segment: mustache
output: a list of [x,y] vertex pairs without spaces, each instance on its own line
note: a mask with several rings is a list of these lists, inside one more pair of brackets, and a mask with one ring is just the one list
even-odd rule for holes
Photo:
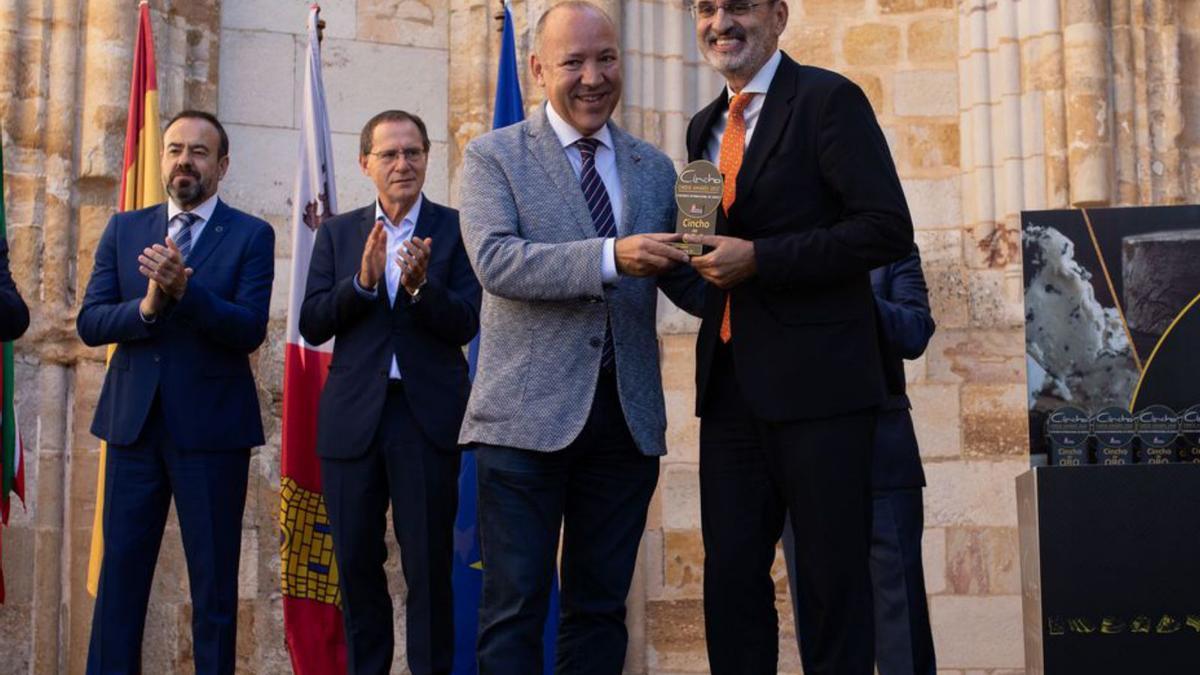
[[722,32],[718,32],[711,30],[706,33],[705,38],[706,43],[711,44],[720,38],[724,38],[745,39],[745,31],[738,26],[734,25]]
[[200,180],[199,172],[189,168],[181,167],[172,171],[169,176],[169,180],[173,180],[177,177],[182,176],[186,176],[195,180]]

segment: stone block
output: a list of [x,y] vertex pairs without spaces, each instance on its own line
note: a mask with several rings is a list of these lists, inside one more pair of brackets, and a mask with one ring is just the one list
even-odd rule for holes
[[422,117],[432,141],[448,141],[448,59],[445,51],[367,42],[327,39],[323,48],[323,75],[331,127],[334,132],[358,134],[366,121],[374,114],[387,109],[403,109]]
[[866,7],[864,0],[805,0],[801,4],[803,8],[803,12],[806,17],[836,18],[840,16],[853,16],[861,14],[865,11]]
[[948,592],[957,595],[1016,595],[1021,593],[1019,558],[1020,554],[1016,528],[1008,527],[950,527],[945,530],[947,577],[950,587]]
[[930,595],[943,593],[947,590],[946,541],[946,530],[942,528],[924,528],[922,540],[922,559],[926,591]]
[[358,40],[443,49],[448,48],[449,38],[448,22],[449,10],[446,4],[429,0],[357,0]]
[[[305,36],[308,5],[290,0],[242,0],[221,6],[221,25],[223,29],[255,30],[291,33]],[[357,30],[356,10],[357,0],[324,0],[320,3],[321,11],[320,16],[327,23],[323,34],[327,38],[353,38]],[[222,49],[224,49],[225,30],[222,34]]]
[[[1008,328],[1023,328],[1024,324],[1023,286],[1018,283],[1016,288],[1010,288],[1008,281],[1009,269],[990,269],[988,270],[975,270],[971,273],[969,285],[971,326],[983,329]],[[1006,230],[1014,234],[1017,230]]]
[[896,26],[884,24],[863,24],[850,27],[843,36],[842,47],[843,57],[848,64],[857,66],[870,65],[894,65],[900,54],[900,30]]
[[702,600],[696,599],[678,600],[651,600],[646,603],[646,639],[649,651],[646,662],[652,671],[707,672],[707,659],[705,641]]
[[299,146],[299,133],[296,129],[269,128],[231,123],[225,125],[230,141],[230,163],[229,170],[221,186],[222,199],[232,206],[255,215],[291,216],[291,201],[295,178],[295,164]]
[[935,260],[923,263],[923,270],[926,280],[931,311],[937,325],[938,330],[967,328],[970,323],[970,297],[968,277],[968,271],[960,261]]
[[960,197],[960,181],[959,177],[931,179],[902,178],[902,183],[915,229],[937,229],[958,228],[962,223],[962,209]]
[[[248,528],[242,530],[242,538],[239,562],[238,579],[238,599],[243,601],[256,599],[258,595],[259,573],[258,563],[260,556],[257,534],[259,530]],[[260,514],[266,505],[255,510]],[[239,617],[242,613],[239,602]]]
[[954,6],[954,0],[879,0],[879,7],[881,12],[885,14],[890,14],[914,12],[937,9],[952,9]]
[[[790,21],[787,29],[781,37],[781,47],[799,63],[829,67],[836,63],[833,50],[834,40],[833,26],[829,23],[812,21]],[[851,0],[860,6],[863,0]],[[806,13],[811,13],[815,10],[809,10],[806,4]]]
[[652,528],[648,526],[643,536],[639,561],[639,568],[645,579],[645,598],[656,600],[664,599],[667,595],[664,565],[665,557],[665,551],[664,534],[660,528]]
[[255,657],[256,645],[261,642],[266,644],[271,641],[267,635],[260,635],[256,623],[257,614],[253,599],[240,599],[237,604],[237,631],[235,653],[236,671],[241,672],[260,672],[258,663]]
[[912,122],[898,125],[898,146],[895,153],[898,165],[917,172],[942,169],[957,169],[960,162],[960,144],[958,122]]
[[690,530],[668,530],[663,533],[663,545],[662,556],[664,573],[664,597],[677,598],[701,598],[703,589],[703,576],[704,552],[702,536],[698,528]]
[[930,598],[931,620],[939,665],[954,668],[1023,668],[1024,662],[1021,599],[1019,595],[992,596],[988,597],[943,595]]
[[1028,452],[1028,414],[1025,388],[1019,384],[985,384],[967,383],[962,386],[962,418],[963,454],[970,456],[1026,456]]
[[698,466],[686,464],[667,464],[662,467],[660,487],[663,493],[663,530],[694,530],[700,526],[700,504]]
[[6,590],[5,607],[28,605],[33,601],[35,582],[37,575],[35,556],[35,547],[36,531],[28,526],[15,526],[10,524],[3,529],[3,569],[5,573]]
[[941,62],[952,62],[955,58],[958,41],[956,17],[949,14],[932,18],[924,18],[914,21],[908,28],[908,56],[910,61],[914,63]]
[[932,382],[969,382],[985,384],[1025,384],[1025,346],[1023,329],[984,330],[939,329],[932,338],[926,352],[928,356],[926,377]]
[[32,666],[33,659],[32,648],[34,643],[33,626],[30,620],[31,608],[28,603],[19,604],[12,600],[10,595],[4,606],[4,611],[0,611],[0,643],[4,648],[4,662],[0,666],[0,673],[7,675],[24,675],[33,671]]
[[959,395],[959,385],[934,383],[919,383],[908,386],[907,392],[912,405],[912,416],[922,458],[942,458],[959,456],[962,450],[961,425],[959,417],[960,406]]
[[989,461],[954,461],[927,463],[925,467],[927,486],[924,493],[925,520],[927,527],[972,525],[981,526],[1016,527],[1015,477],[1029,469],[1028,458],[1021,457]]
[[896,72],[893,78],[893,111],[896,115],[917,117],[928,116],[953,117],[958,115],[958,76],[956,70],[915,70]]
[[[286,258],[274,258],[274,271],[275,277],[272,289],[269,308],[269,314],[271,318],[285,318],[290,298],[291,282],[291,260]],[[280,339],[286,339],[286,335],[279,335]],[[298,282],[305,283],[305,279]]]
[[884,96],[884,89],[881,78],[875,74],[863,71],[852,71],[844,74],[859,86],[867,97],[876,115],[883,114],[885,109]]
[[226,29],[222,31],[219,85],[219,115],[224,125],[239,124],[287,128],[296,126],[295,112],[298,107],[296,100],[302,91],[297,73],[296,60],[298,39],[290,34]]
[[962,261],[962,231],[954,229],[952,230],[919,230],[914,233],[915,240],[918,246],[923,266],[936,262],[950,263]]

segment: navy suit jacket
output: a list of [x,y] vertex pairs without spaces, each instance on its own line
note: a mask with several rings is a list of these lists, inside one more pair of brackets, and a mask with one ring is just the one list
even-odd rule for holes
[[89,346],[117,343],[104,383],[90,431],[114,445],[128,445],[138,439],[157,392],[172,439],[185,449],[226,450],[260,446],[264,441],[257,391],[248,356],[262,343],[266,335],[274,270],[274,230],[265,222],[219,202],[185,263],[195,271],[182,298],[148,324],[141,318],[138,307],[147,290],[148,280],[138,272],[138,256],[145,247],[164,242],[167,231],[167,204],[114,215],[98,243],[92,273],[77,320],[78,335]]
[[10,273],[8,257],[8,247],[6,238],[0,237],[0,341],[12,341],[23,335],[29,324],[30,319],[28,309],[20,295]]
[[458,212],[424,198],[413,236],[432,238],[432,251],[419,301],[412,304],[401,287],[392,306],[382,280],[375,299],[365,298],[354,286],[367,236],[375,222],[375,204],[329,219],[317,232],[299,324],[300,333],[310,344],[320,344],[336,337],[328,378],[320,396],[316,453],[322,458],[351,459],[366,453],[381,418],[393,354],[401,373],[408,402],[420,429],[435,446],[450,451],[457,449],[457,439],[470,390],[467,361],[462,350],[478,333],[481,288],[467,258],[460,234]]
[[925,482],[906,393],[903,360],[918,358],[925,350],[935,328],[929,305],[927,287],[922,271],[919,253],[914,245],[910,256],[891,264],[871,271],[871,281],[875,297],[889,396],[880,411],[873,457],[873,488],[878,489],[898,489],[924,486]]

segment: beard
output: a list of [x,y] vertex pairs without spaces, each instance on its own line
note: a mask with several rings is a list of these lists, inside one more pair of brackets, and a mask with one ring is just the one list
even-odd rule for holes
[[[207,184],[199,173],[192,170],[180,169],[172,172],[167,181],[165,187],[168,194],[180,207],[198,204],[207,193]],[[185,177],[189,180],[180,185],[175,182],[177,177]]]
[[[707,63],[727,78],[734,76],[752,77],[757,69],[768,60],[774,50],[762,34],[750,35],[741,28],[737,26],[720,35],[710,32],[704,36],[700,52]],[[718,37],[741,39],[744,46],[736,54],[715,51],[715,43]]]

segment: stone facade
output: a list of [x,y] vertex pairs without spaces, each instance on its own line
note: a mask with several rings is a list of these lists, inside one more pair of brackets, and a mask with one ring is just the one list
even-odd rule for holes
[[[1027,467],[1018,215],[1022,209],[1197,202],[1200,190],[1200,3],[1148,0],[793,0],[784,46],[799,61],[843,71],[865,90],[890,141],[916,223],[938,331],[926,355],[907,366],[927,475],[925,560],[939,662],[945,673],[1006,675],[1023,669],[1013,478]],[[9,601],[0,611],[0,673],[82,673],[93,603],[84,589],[98,453],[88,427],[103,374],[102,351],[84,348],[74,336],[74,317],[99,235],[116,206],[136,9],[134,0],[0,0],[0,118],[5,191],[14,274],[33,311],[31,331],[16,346],[19,415],[27,444],[29,503],[3,531]],[[306,4],[298,0],[152,2],[163,114],[191,106],[215,110],[227,124],[234,149],[223,198],[270,221],[277,228],[277,273],[269,341],[255,357],[268,442],[254,454],[243,537],[238,672],[289,672],[282,636],[277,542],[279,421],[284,317],[291,243],[288,235]],[[406,107],[427,119],[434,146],[426,193],[435,200],[454,203],[464,144],[489,128],[498,48],[494,0],[328,0],[324,60],[342,210],[369,202],[372,188],[356,167],[356,132],[369,115],[386,107]],[[692,414],[694,321],[666,306],[659,312],[671,453],[664,461],[630,601],[630,673],[705,672],[696,421]],[[698,60],[690,18],[676,0],[603,0],[620,25],[625,49],[626,93],[617,119],[682,163],[687,119],[720,91],[721,82]],[[146,672],[190,672],[190,603],[178,530],[172,523],[164,539],[147,628]],[[781,672],[799,673],[782,564],[775,566],[781,622]],[[522,63],[530,46],[528,29],[551,0],[513,1]],[[528,107],[542,99],[522,65],[522,83]],[[391,572],[398,609],[404,590],[394,554]]]

